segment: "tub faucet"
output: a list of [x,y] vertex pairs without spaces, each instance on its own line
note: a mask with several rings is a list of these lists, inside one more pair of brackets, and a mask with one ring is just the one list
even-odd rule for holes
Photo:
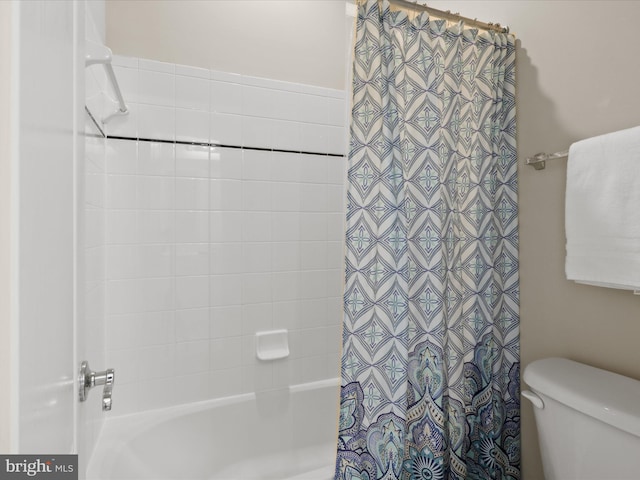
[[[106,371],[98,373],[96,375],[95,385],[104,385],[102,400],[102,411],[110,411],[112,404],[112,393],[114,378],[114,369],[107,369]],[[101,378],[104,374],[104,380]]]
[[91,370],[87,361],[83,361],[80,368],[79,385],[79,398],[81,402],[86,400],[89,390],[96,385],[104,385],[102,399],[102,411],[110,411],[112,406],[112,392],[115,375],[114,369],[111,368],[101,372],[95,372]]

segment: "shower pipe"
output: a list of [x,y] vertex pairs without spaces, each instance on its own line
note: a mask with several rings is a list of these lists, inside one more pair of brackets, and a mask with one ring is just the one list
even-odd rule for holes
[[475,18],[473,19],[463,16],[458,13],[452,13],[450,10],[444,11],[430,7],[425,4],[418,3],[417,0],[414,2],[407,0],[389,0],[390,3],[406,9],[425,11],[430,14],[436,17],[451,21],[463,21],[465,24],[473,26],[483,30],[494,31],[500,33],[509,33],[510,31],[509,27],[500,25],[500,23],[487,23],[480,21]]
[[112,52],[108,47],[92,42],[88,42],[88,52],[85,58],[85,68],[95,64],[100,64],[104,65],[107,77],[112,85],[118,104],[118,109],[114,112],[101,119],[103,125],[116,116],[128,115],[129,111],[120,88],[112,66]]

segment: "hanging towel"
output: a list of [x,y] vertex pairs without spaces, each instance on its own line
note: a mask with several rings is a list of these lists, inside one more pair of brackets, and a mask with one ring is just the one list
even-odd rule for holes
[[565,269],[567,278],[578,282],[607,287],[634,290],[640,289],[640,126],[625,130],[580,141],[570,146],[568,162],[565,212],[566,240],[566,258]]

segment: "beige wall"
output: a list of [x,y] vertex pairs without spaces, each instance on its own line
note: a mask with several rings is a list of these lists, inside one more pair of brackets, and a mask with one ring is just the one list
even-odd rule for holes
[[[10,165],[11,151],[10,138],[10,108],[0,108],[0,452],[6,453],[11,451],[11,371],[11,328],[10,318],[11,314],[10,289],[11,268],[10,241],[11,176]],[[0,2],[0,105],[6,106],[10,105],[11,39],[11,2]]]
[[[154,2],[147,0],[107,0],[107,43],[114,53],[262,77],[340,89],[344,87],[345,74],[344,65],[346,46],[344,31],[345,8],[343,0],[216,0],[200,1],[186,0]],[[326,27],[340,25],[340,29]]]
[[[640,101],[637,84],[640,73],[640,45],[637,40],[637,20],[640,16],[640,1],[586,1],[560,0],[478,1],[431,0],[431,6],[510,26],[518,37],[518,132],[520,171],[521,294],[521,342],[523,367],[537,357],[564,356],[640,379],[640,297],[625,292],[574,284],[564,278],[564,189],[566,178],[566,162],[560,159],[541,172],[522,165],[524,158],[541,151],[552,152],[567,149],[572,142],[583,138],[640,124]],[[146,57],[313,84],[342,88],[345,68],[343,35],[344,11],[343,2],[289,2],[209,1],[177,8],[169,2],[107,2],[107,40],[116,53]],[[523,479],[540,480],[542,476],[531,406],[523,404]],[[290,25],[258,22],[251,8],[257,7],[271,16],[277,11],[292,17]],[[201,17],[193,23],[203,26],[180,32],[190,14]],[[318,8],[307,26],[299,9]],[[302,32],[325,32],[303,42]],[[321,53],[317,66],[313,65],[314,52]],[[240,21],[250,17],[247,30]],[[211,27],[204,41],[204,26]],[[175,27],[168,28],[169,21],[176,20]],[[325,40],[331,43],[325,48],[320,45]],[[137,24],[146,28],[132,31]]]

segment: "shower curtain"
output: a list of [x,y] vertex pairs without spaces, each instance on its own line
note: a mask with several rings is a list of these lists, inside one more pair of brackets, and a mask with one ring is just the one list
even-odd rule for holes
[[515,49],[513,36],[464,28],[462,24],[450,26],[423,13],[410,19],[406,12],[391,11],[389,3],[371,0],[359,6],[355,46],[347,218],[342,377],[336,480],[412,479],[519,479],[519,305],[515,93]]

